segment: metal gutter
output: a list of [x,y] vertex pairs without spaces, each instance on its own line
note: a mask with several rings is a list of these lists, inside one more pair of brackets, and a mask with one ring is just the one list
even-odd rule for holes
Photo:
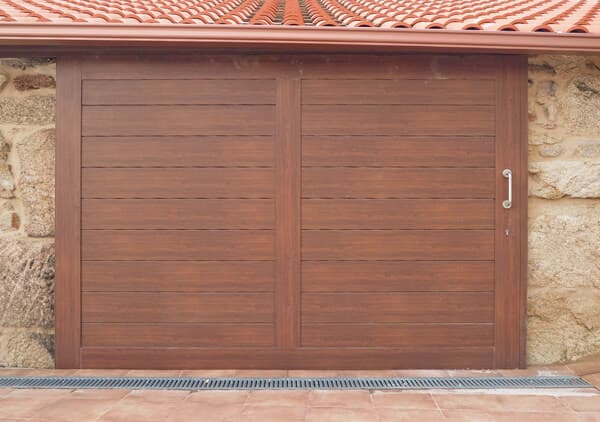
[[0,47],[141,47],[176,47],[180,48],[229,47],[245,48],[252,47],[271,49],[285,48],[317,50],[336,49],[372,51],[392,50],[399,51],[421,51],[472,52],[532,54],[541,53],[600,53],[600,34],[545,33],[523,32],[429,30],[337,27],[332,28],[287,26],[142,24],[136,25],[110,24],[31,24],[5,23],[0,25]]

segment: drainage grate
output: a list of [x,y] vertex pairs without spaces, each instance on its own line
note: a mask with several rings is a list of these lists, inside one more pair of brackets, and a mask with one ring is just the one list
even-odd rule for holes
[[200,378],[166,377],[151,378],[139,377],[50,377],[0,377],[0,387],[36,389],[52,388],[57,389],[149,389],[172,390],[257,390],[306,389],[393,390],[432,389],[472,389],[557,388],[588,388],[593,386],[582,379],[574,376],[516,377],[442,377],[398,378],[277,378]]

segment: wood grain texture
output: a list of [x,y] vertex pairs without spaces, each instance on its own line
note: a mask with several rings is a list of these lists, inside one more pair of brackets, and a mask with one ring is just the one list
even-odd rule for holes
[[124,368],[141,369],[188,369],[192,367],[206,369],[234,368],[239,369],[318,369],[327,370],[362,369],[366,370],[383,369],[462,369],[483,369],[492,367],[494,347],[412,347],[373,349],[336,349],[332,348],[284,350],[272,349],[223,349],[219,350],[192,348],[111,348],[86,347],[82,349],[82,368],[120,369]]
[[274,249],[273,232],[268,230],[110,230],[82,230],[81,255],[83,260],[235,260],[272,260],[274,256]]
[[490,292],[467,293],[463,292],[449,293],[432,292],[428,293],[302,293],[302,324],[309,323],[489,323],[494,322],[494,294]]
[[146,293],[138,292],[128,293],[124,292],[110,293],[84,292],[82,296],[82,322],[87,323],[186,323],[273,323],[273,295],[269,293],[205,293]]
[[[82,136],[157,136],[180,135],[272,135],[274,130],[273,124],[274,112],[274,106],[258,105],[157,105],[153,106],[82,106]],[[232,124],[232,122],[242,122],[245,124]]]
[[273,200],[265,199],[254,200],[250,199],[83,199],[82,204],[82,229],[274,229],[274,205]]
[[307,260],[494,260],[494,230],[488,230],[312,230],[303,230],[302,237],[302,259]]
[[276,172],[275,183],[276,226],[275,233],[276,308],[276,341],[278,346],[285,349],[293,349],[299,347],[300,329],[300,269],[301,237],[301,147],[301,84],[299,79],[278,80],[277,99],[277,135],[275,167]]
[[[527,177],[522,161],[527,157],[523,143],[527,143],[526,134],[523,128],[527,120],[527,109],[525,104],[527,93],[526,80],[527,64],[523,57],[512,56],[506,58],[498,69],[497,88],[498,103],[497,120],[505,123],[497,129],[497,140],[502,147],[497,147],[496,156],[496,183],[497,195],[496,206],[497,214],[495,247],[496,255],[496,285],[495,304],[497,325],[496,332],[496,350],[495,359],[497,367],[515,368],[524,365],[523,350],[525,332],[522,321],[527,318],[523,304],[526,287],[525,271],[520,266],[526,266],[526,252],[521,250],[526,244],[522,237],[527,237],[526,223],[521,220],[526,217],[527,202],[525,193],[526,183],[522,179]],[[504,168],[512,169],[514,195],[512,207],[508,209],[502,208],[502,202],[508,195],[507,180],[501,175]]]
[[302,291],[307,292],[374,292],[419,291],[494,291],[494,261],[412,261],[390,262],[361,262],[303,261],[302,266]]
[[423,200],[413,199],[409,200],[377,199],[368,200],[360,199],[303,199],[302,204],[302,228],[307,229],[493,229],[495,224],[494,217],[494,200]]
[[453,137],[447,136],[433,137],[411,136],[363,136],[304,136],[302,142],[302,160],[303,166],[356,166],[439,167],[495,167],[495,149],[493,137]]
[[183,292],[272,292],[274,288],[274,272],[273,263],[269,261],[253,262],[248,261],[242,262],[229,261],[225,262],[213,261],[200,262],[184,261],[155,262],[151,261],[83,261],[81,265],[81,291],[132,292],[136,291],[145,292],[160,291]]
[[405,346],[409,341],[412,346],[420,347],[461,346],[467,347],[494,346],[494,324],[365,324],[353,323],[351,324],[303,324],[302,329],[302,345],[306,347],[330,347],[334,348],[351,347],[398,347]]
[[159,347],[167,345],[171,347],[270,347],[274,345],[274,332],[272,324],[144,324],[86,323],[82,326],[82,347]]
[[56,176],[56,281],[55,334],[56,368],[77,368],[80,364],[80,305],[80,214],[81,180],[80,176],[81,162],[80,124],[81,108],[81,72],[79,60],[75,58],[60,58],[57,62]]
[[302,104],[326,104],[330,105],[345,104],[369,104],[380,105],[409,104],[413,105],[420,104],[436,105],[440,104],[453,105],[494,105],[495,99],[495,85],[493,80],[443,79],[340,79],[334,80],[327,79],[323,80],[303,80],[302,85]]
[[420,198],[424,199],[433,198],[469,198],[474,199],[494,198],[495,193],[494,186],[494,169],[454,169],[442,168],[432,169],[416,168],[412,169],[396,168],[343,168],[303,168],[302,185],[302,194],[304,198]]
[[239,79],[226,79],[222,80],[214,79],[144,79],[140,80],[83,80],[82,93],[83,105],[134,105],[207,104],[211,105],[226,104],[275,104],[275,80]]
[[139,137],[87,137],[82,139],[82,167],[190,167],[213,166],[273,166],[273,138],[269,136],[188,136],[178,137],[166,136],[160,137],[143,136]]
[[439,136],[457,135],[468,136],[493,136],[495,130],[494,107],[488,106],[411,105],[303,105],[302,110],[302,134],[307,135],[404,135]]
[[83,198],[273,198],[273,170],[260,168],[126,168],[111,169],[107,168],[87,168],[82,170],[82,192]]

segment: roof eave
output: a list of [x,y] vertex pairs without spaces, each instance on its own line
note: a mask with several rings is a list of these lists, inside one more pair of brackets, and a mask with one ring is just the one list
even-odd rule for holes
[[316,48],[321,49],[342,47],[346,50],[390,50],[466,52],[490,52],[532,54],[541,53],[600,53],[600,34],[541,33],[521,32],[433,30],[335,27],[265,26],[239,25],[179,25],[145,24],[132,25],[116,24],[32,24],[4,23],[0,26],[0,47],[105,47],[109,46],[120,47],[244,47],[249,46],[268,49],[282,47],[304,49]]

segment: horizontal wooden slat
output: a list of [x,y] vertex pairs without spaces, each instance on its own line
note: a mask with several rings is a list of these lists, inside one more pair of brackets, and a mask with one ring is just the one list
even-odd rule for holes
[[271,198],[273,194],[273,170],[261,168],[152,168],[144,169],[134,168],[120,169],[97,168],[87,168],[82,170],[82,198]]
[[273,259],[273,232],[269,230],[196,230],[192,231],[182,230],[82,230],[82,238],[81,251],[83,260],[269,260]]
[[272,324],[154,324],[133,324],[87,323],[82,325],[82,346],[101,347],[159,347],[163,346],[176,347],[268,347],[274,345],[274,329]]
[[438,199],[424,200],[412,199],[408,200],[384,199],[304,199],[302,203],[302,228],[307,229],[494,229],[494,200],[466,200],[458,199],[450,200]]
[[405,291],[492,291],[494,287],[494,261],[413,261],[391,262],[339,262],[305,261],[302,265],[302,291],[309,292],[382,292]]
[[293,350],[261,349],[222,349],[217,351],[197,348],[113,348],[85,347],[81,349],[81,363],[83,368],[119,369],[125,368],[138,369],[212,369],[232,368],[243,369],[320,369],[326,370],[359,369],[429,369],[466,368],[475,369],[492,368],[494,364],[494,347],[409,347],[401,348],[367,349],[314,349],[310,348]]
[[274,290],[274,272],[273,263],[268,261],[254,262],[220,262],[216,261],[200,262],[181,261],[167,262],[137,261],[82,261],[81,276],[82,291],[162,291],[185,292],[269,292]]
[[112,199],[83,199],[82,204],[82,221],[81,225],[83,229],[274,229],[274,205],[273,200],[264,199]]
[[302,256],[304,260],[494,260],[494,230],[304,230],[302,234]]
[[429,347],[446,346],[494,346],[494,324],[353,324],[304,324],[302,328],[302,346],[309,347],[395,347],[408,345]]
[[410,167],[493,167],[495,163],[495,144],[493,138],[479,137],[441,137],[437,139],[429,137],[367,136],[304,136],[302,142],[302,159],[303,166],[387,166]]
[[450,169],[446,168],[432,169],[417,168],[413,169],[391,168],[304,168],[302,178],[302,194],[304,198],[473,198],[495,198],[495,184],[494,169]]
[[227,79],[223,80],[213,79],[142,79],[140,80],[84,80],[82,84],[82,104],[87,105],[106,105],[173,104],[275,104],[275,80],[239,79]]
[[453,135],[470,136],[491,136],[495,134],[495,118],[494,107],[486,106],[413,105],[412,105],[303,105],[302,110],[302,135],[420,135],[443,136]]
[[493,80],[447,79],[340,79],[336,80],[327,79],[323,80],[303,80],[302,85],[302,104],[433,104],[486,105],[493,105],[495,101],[495,84]]
[[201,323],[205,322],[232,323],[236,322],[245,323],[271,323],[273,319],[273,295],[269,293],[220,294],[216,293],[205,294],[195,293],[143,293],[139,292],[129,293],[89,293],[82,293],[82,322],[151,323]]
[[273,138],[269,136],[243,136],[239,137],[225,136],[216,137],[212,136],[158,137],[142,136],[144,137],[88,137],[82,139],[82,167],[165,167],[238,166],[272,166],[273,160]]
[[489,323],[494,321],[494,308],[493,293],[436,293],[302,293],[302,323]]
[[274,127],[274,106],[256,105],[222,105],[218,106],[178,105],[154,106],[82,106],[82,136],[155,136],[178,135],[272,135]]

